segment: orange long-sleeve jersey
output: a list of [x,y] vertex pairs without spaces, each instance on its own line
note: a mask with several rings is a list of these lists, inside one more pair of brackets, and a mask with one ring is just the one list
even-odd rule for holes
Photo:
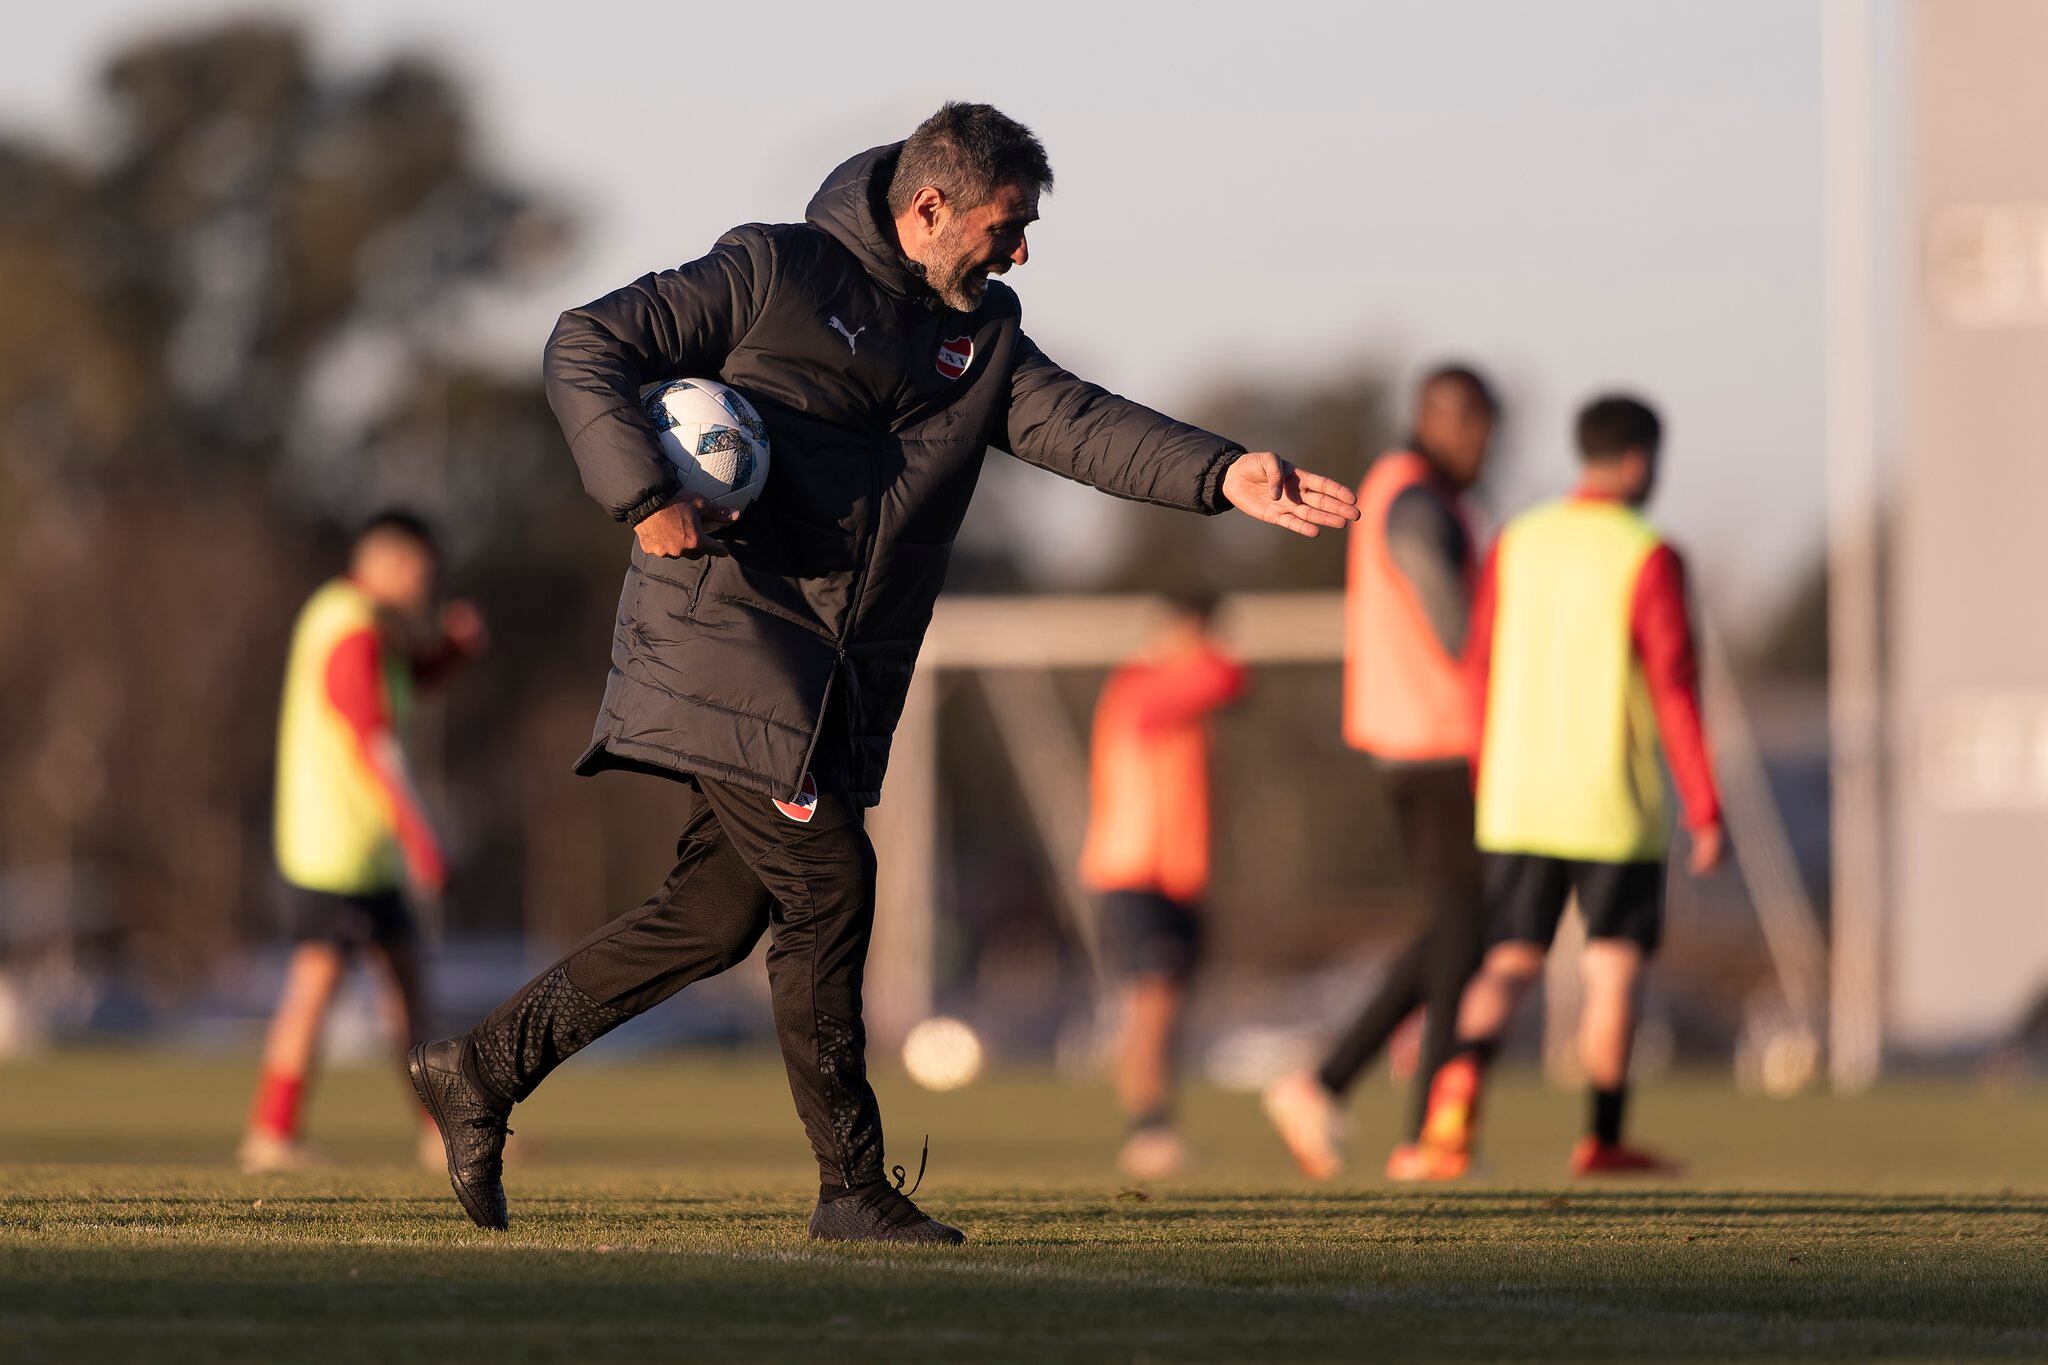
[[1080,870],[1084,883],[1093,891],[1151,891],[1188,903],[1205,893],[1210,876],[1209,714],[1241,696],[1247,682],[1244,667],[1218,650],[1206,645],[1160,659],[1140,659],[1113,671],[1098,701],[1093,731],[1090,822]]

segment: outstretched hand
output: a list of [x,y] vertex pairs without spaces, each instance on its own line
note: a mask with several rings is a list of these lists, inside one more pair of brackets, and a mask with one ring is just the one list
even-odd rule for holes
[[1241,454],[1227,469],[1221,488],[1226,499],[1242,513],[1310,538],[1317,536],[1321,528],[1341,528],[1360,517],[1355,491],[1333,479],[1298,468],[1270,451]]

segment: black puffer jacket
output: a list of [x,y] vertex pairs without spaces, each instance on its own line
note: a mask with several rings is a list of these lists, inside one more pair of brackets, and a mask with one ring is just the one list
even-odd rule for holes
[[[1021,331],[1017,295],[994,279],[971,315],[945,308],[894,244],[883,204],[898,146],[868,151],[836,169],[810,203],[805,224],[740,226],[697,262],[644,278],[560,319],[545,351],[546,390],[592,496],[620,521],[639,521],[677,490],[635,394],[657,378],[716,375],[753,401],[769,427],[772,469],[761,497],[722,538],[731,553],[683,559],[648,557],[635,545],[618,612],[610,675],[593,742],[577,771],[629,768],[711,776],[777,796],[791,796],[812,763],[864,804],[878,800],[890,737],[988,446],[1123,497],[1202,512],[1220,511],[1222,473],[1240,447],[1089,384],[1056,366]],[[813,753],[836,695],[833,741]]]

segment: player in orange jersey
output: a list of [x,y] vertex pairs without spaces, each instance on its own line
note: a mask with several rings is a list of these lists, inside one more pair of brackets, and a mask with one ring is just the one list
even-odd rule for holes
[[1191,599],[1176,603],[1171,617],[1139,654],[1112,672],[1097,704],[1093,734],[1090,820],[1081,868],[1084,883],[1101,897],[1104,950],[1122,986],[1122,1020],[1116,1060],[1116,1087],[1130,1130],[1118,1164],[1134,1178],[1163,1178],[1181,1169],[1186,1153],[1171,1120],[1174,1054],[1190,978],[1199,960],[1203,929],[1200,907],[1210,876],[1209,714],[1241,695],[1246,671],[1218,647],[1208,631],[1209,602]]

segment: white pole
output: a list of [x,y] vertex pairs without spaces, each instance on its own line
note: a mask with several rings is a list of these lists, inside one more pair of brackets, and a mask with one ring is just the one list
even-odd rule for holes
[[881,804],[870,813],[868,827],[877,852],[877,907],[866,972],[864,1022],[878,1047],[892,1047],[932,1012],[935,992],[935,949],[938,887],[939,755],[935,670],[927,667],[914,674],[891,748],[891,761]]
[[1881,1060],[1884,872],[1878,489],[1874,405],[1872,194],[1872,14],[1868,0],[1822,0],[1822,77],[1825,129],[1824,167],[1831,773],[1832,777],[1832,947],[1830,967],[1829,1067],[1833,1087],[1844,1094],[1864,1090],[1876,1080]]

